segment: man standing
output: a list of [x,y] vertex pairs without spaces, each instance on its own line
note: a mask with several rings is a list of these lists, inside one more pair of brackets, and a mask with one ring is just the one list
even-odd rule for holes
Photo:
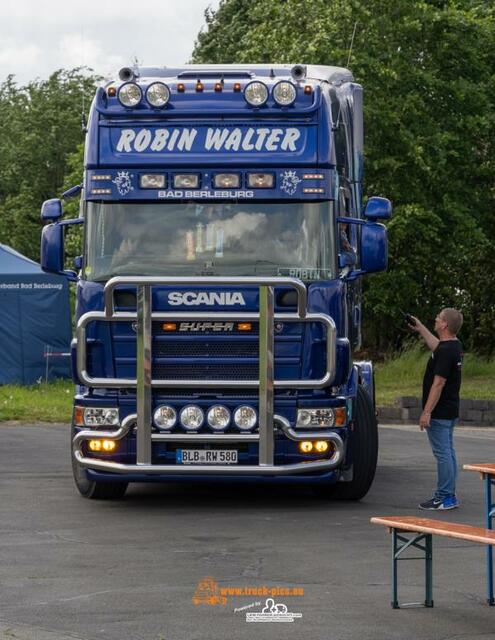
[[459,415],[459,394],[461,382],[462,354],[462,343],[456,338],[463,322],[462,313],[452,308],[445,308],[436,316],[434,330],[438,338],[433,335],[417,318],[413,317],[414,324],[408,325],[419,334],[432,352],[427,364],[423,380],[423,388],[422,411],[419,422],[420,430],[426,429],[433,454],[437,461],[438,481],[434,497],[420,504],[418,508],[428,510],[443,510],[456,508],[460,505],[455,492],[455,485],[457,473],[457,463],[453,440],[453,431]]

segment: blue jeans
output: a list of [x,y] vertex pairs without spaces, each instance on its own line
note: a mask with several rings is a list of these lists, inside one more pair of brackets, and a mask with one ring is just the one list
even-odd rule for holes
[[426,430],[433,454],[437,462],[438,482],[436,491],[433,497],[440,499],[455,495],[455,488],[457,473],[457,464],[456,455],[453,442],[453,431],[458,419],[431,419],[430,426]]

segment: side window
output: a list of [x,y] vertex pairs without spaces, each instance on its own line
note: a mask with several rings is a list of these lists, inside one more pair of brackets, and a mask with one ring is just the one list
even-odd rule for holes
[[[341,256],[341,263],[346,267],[352,268],[357,262],[356,242],[355,229],[355,225],[346,224],[345,222],[339,222],[339,253]],[[339,190],[338,216],[341,218],[351,217],[351,193],[347,186],[342,186]]]

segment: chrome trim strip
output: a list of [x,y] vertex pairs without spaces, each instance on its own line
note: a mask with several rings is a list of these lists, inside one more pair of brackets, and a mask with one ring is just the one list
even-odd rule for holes
[[259,312],[260,317],[259,324],[259,465],[263,467],[272,466],[274,461],[274,435],[273,424],[274,402],[274,324],[273,320],[274,310],[274,294],[273,287],[262,286],[259,290]]
[[332,441],[333,437],[337,435],[335,431],[323,429],[320,431],[308,431],[303,433],[292,428],[288,420],[284,416],[274,415],[274,421],[279,425],[286,437],[294,441],[315,440]]
[[286,277],[274,277],[270,278],[260,277],[172,277],[144,276],[140,277],[130,276],[116,276],[107,281],[104,288],[104,301],[107,318],[111,318],[115,314],[113,292],[118,285],[134,285],[167,286],[171,285],[212,286],[265,286],[291,286],[298,292],[298,317],[305,318],[307,303],[307,291],[303,282],[299,279]]

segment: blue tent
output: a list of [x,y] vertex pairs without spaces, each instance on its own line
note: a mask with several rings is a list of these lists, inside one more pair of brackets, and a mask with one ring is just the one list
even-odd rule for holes
[[68,281],[63,277],[44,273],[39,264],[29,259],[7,246],[0,244],[0,384],[16,383],[25,384],[33,384],[47,375],[51,377],[70,377],[70,358],[65,355],[70,351],[71,329]]

